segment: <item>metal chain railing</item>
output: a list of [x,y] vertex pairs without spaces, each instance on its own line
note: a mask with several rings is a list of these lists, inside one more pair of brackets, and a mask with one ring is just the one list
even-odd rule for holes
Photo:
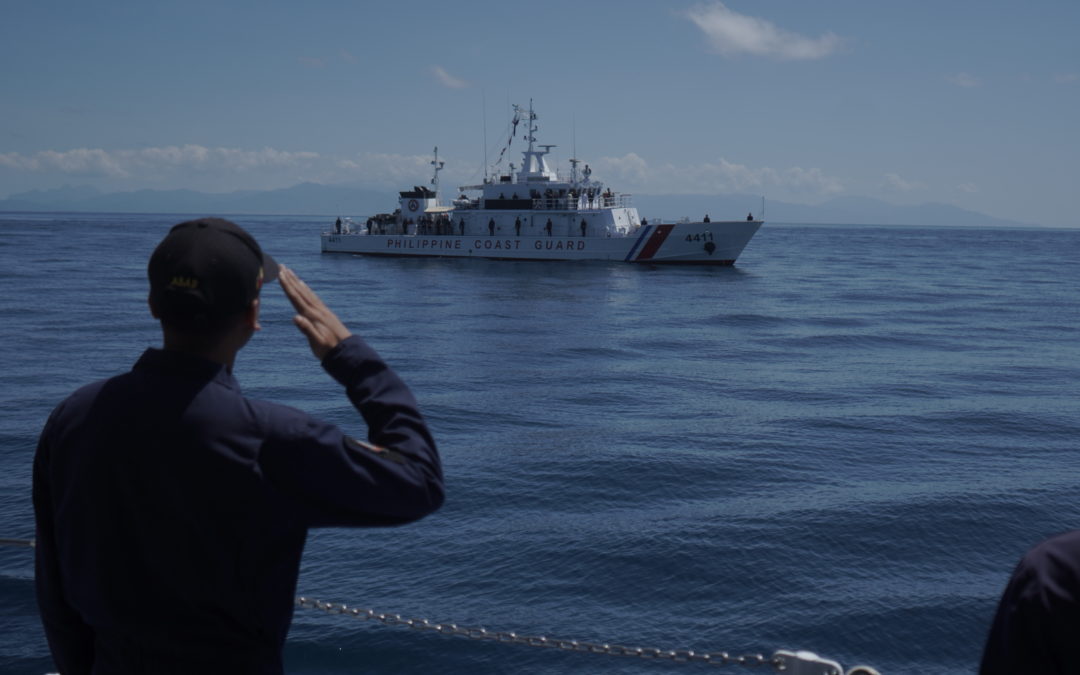
[[[695,662],[715,666],[737,665],[750,667],[771,666],[775,671],[795,675],[845,675],[839,663],[818,657],[813,652],[778,650],[770,658],[760,654],[733,655],[725,651],[698,652],[687,649],[670,649],[631,647],[615,644],[520,634],[515,632],[490,630],[485,628],[460,626],[454,623],[436,623],[427,619],[405,618],[398,614],[380,613],[370,609],[352,607],[338,603],[326,602],[301,596],[296,601],[298,607],[324,611],[329,614],[346,616],[362,620],[373,620],[388,626],[402,626],[416,630],[473,639],[584,653],[634,657],[644,659],[666,660],[677,663]],[[879,675],[875,669],[864,666],[858,666],[848,671],[846,675]]]
[[[379,613],[374,610],[351,607],[344,604],[326,602],[301,596],[295,599],[297,607],[320,610],[333,615],[340,615],[363,620],[373,620],[388,626],[403,626],[411,629],[467,638],[573,652],[632,657],[649,660],[665,660],[677,663],[700,663],[712,666],[736,665],[749,667],[770,666],[776,671],[790,675],[845,675],[839,663],[819,657],[812,652],[802,651],[777,650],[769,658],[759,653],[734,656],[725,651],[698,652],[687,649],[670,649],[631,647],[615,644],[519,634],[511,631],[497,631],[479,627],[466,627],[451,623],[437,623],[427,619],[405,618],[398,614]],[[0,545],[34,547],[34,540],[0,538]],[[857,666],[848,671],[846,675],[879,675],[878,671],[868,666]]]

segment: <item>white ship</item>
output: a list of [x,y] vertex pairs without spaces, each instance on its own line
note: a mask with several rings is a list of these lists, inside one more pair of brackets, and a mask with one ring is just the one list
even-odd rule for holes
[[457,197],[446,205],[438,197],[439,171],[444,167],[435,149],[433,187],[417,186],[412,190],[400,192],[399,208],[392,213],[375,215],[364,222],[338,219],[333,230],[321,233],[322,252],[393,256],[466,257],[523,260],[597,260],[655,264],[732,265],[764,222],[749,214],[744,221],[711,221],[707,215],[702,221],[646,222],[632,205],[630,195],[616,192],[594,179],[588,165],[579,171],[580,160],[572,159],[570,176],[561,175],[550,168],[545,158],[554,145],[536,144],[537,118],[530,103],[528,111],[514,105],[513,130],[522,120],[527,122],[526,142],[522,165],[484,179],[482,185],[462,186]]

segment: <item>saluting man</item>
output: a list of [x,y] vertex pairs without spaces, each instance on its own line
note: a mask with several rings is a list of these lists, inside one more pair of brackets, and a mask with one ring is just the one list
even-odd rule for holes
[[[147,349],[129,372],[80,388],[53,411],[41,435],[34,460],[33,498],[36,520],[36,590],[44,628],[57,669],[66,675],[109,673],[283,673],[282,649],[291,620],[299,565],[308,528],[322,526],[390,526],[414,521],[438,509],[444,497],[441,465],[435,443],[409,389],[372,348],[346,326],[299,277],[267,256],[250,234],[225,219],[203,219],[175,225],[153,253],[148,266],[150,312],[162,323],[163,349]],[[259,328],[261,286],[277,278],[296,312],[294,323],[327,373],[336,380],[368,426],[363,441],[293,408],[245,397],[232,371],[237,354]]]

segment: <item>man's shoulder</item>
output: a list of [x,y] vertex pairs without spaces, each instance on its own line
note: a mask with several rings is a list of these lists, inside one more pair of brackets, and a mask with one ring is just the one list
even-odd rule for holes
[[1064,583],[1080,596],[1080,591],[1077,587],[1080,582],[1080,530],[1073,530],[1058,534],[1043,541],[1032,547],[1024,556],[1019,564],[1018,573],[1032,575],[1042,585],[1049,588],[1059,588]]
[[76,409],[92,405],[106,387],[123,383],[124,379],[129,376],[131,372],[126,372],[93,381],[78,387],[60,402],[56,407],[56,411]]
[[51,411],[42,431],[42,439],[55,438],[55,434],[62,434],[79,428],[88,417],[92,414],[101,398],[103,391],[113,383],[120,383],[130,373],[122,373],[107,378],[103,378],[80,386],[60,401]]

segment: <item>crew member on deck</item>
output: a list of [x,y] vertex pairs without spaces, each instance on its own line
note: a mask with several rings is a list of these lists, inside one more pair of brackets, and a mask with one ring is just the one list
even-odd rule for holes
[[1080,530],[1073,530],[1046,539],[1029,550],[1015,568],[1001,597],[985,644],[979,671],[980,675],[1016,675],[1034,673],[1041,675],[1066,675],[1080,672],[1080,652],[1076,648],[1076,637],[1080,632]]
[[[292,617],[303,548],[311,527],[391,527],[415,521],[438,509],[443,501],[442,468],[433,438],[408,387],[362,338],[353,334],[302,280],[268,256],[250,235],[232,222],[208,217],[174,226],[151,255],[148,267],[150,313],[160,321],[164,347],[147,349],[130,371],[80,388],[54,409],[41,434],[33,462],[32,499],[36,520],[35,583],[39,610],[56,671],[68,674],[220,674],[281,675],[284,671],[282,651]],[[260,328],[261,289],[276,278],[295,312],[293,322],[323,371],[338,382],[355,409],[356,436],[294,408],[243,396],[234,367],[238,353]],[[86,359],[69,349],[63,359]],[[283,328],[275,317],[268,333]]]

